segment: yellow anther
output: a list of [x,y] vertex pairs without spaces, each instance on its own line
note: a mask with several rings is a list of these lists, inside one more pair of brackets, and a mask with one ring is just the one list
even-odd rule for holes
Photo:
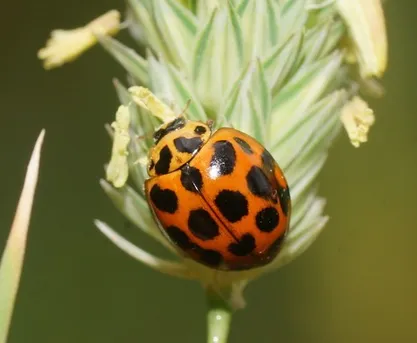
[[127,159],[128,153],[128,147],[130,140],[129,130],[130,120],[130,114],[128,106],[121,105],[116,114],[116,120],[111,125],[114,130],[113,145],[111,158],[106,171],[106,179],[110,182],[117,188],[121,187],[126,183],[128,176],[128,163]]
[[370,127],[374,124],[375,120],[373,110],[369,108],[368,104],[362,99],[356,96],[343,107],[341,115],[342,124],[343,123],[348,135],[351,142],[354,147],[359,147],[361,143],[367,142],[367,138]]
[[97,37],[101,35],[115,35],[120,29],[120,13],[115,10],[111,10],[82,27],[70,30],[55,30],[51,32],[51,38],[47,41],[46,46],[38,51],[38,58],[44,61],[44,69],[50,69],[58,67],[77,58],[84,52],[97,43]]

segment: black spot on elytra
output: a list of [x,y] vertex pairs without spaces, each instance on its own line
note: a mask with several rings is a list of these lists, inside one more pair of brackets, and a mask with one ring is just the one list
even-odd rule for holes
[[249,144],[244,140],[238,137],[234,137],[234,139],[239,145],[246,154],[253,154],[253,151]]
[[273,207],[267,207],[258,212],[256,216],[256,227],[263,232],[271,232],[276,228],[279,223],[279,214],[277,210]]
[[190,214],[188,220],[188,226],[193,235],[197,237],[202,240],[210,240],[214,238],[219,235],[219,228],[217,224],[210,214],[204,209],[200,208],[195,210],[190,211]]
[[262,198],[272,200],[275,204],[277,201],[277,192],[273,187],[270,181],[262,169],[256,166],[252,166],[246,177],[247,185],[251,193],[257,196]]
[[236,154],[235,150],[233,146],[230,142],[223,140],[215,142],[213,145],[214,151],[210,164],[210,176],[214,179],[220,176],[231,174],[233,172],[236,162]]
[[169,169],[172,158],[172,154],[168,146],[164,146],[161,150],[159,155],[159,159],[155,165],[155,170],[156,174],[160,175],[165,174],[169,172]]
[[170,238],[174,244],[175,244],[179,247],[184,250],[188,250],[192,248],[193,248],[194,245],[190,240],[187,234],[179,228],[175,226],[170,226],[165,229],[165,230],[167,234]]
[[202,263],[211,267],[217,267],[221,264],[223,260],[223,256],[217,251],[209,249],[205,249],[197,244],[192,242],[186,233],[179,228],[175,226],[169,226],[166,230],[167,234],[174,244],[180,248],[185,251],[189,251],[193,256],[197,255],[198,260]]
[[241,237],[237,243],[231,243],[228,247],[229,252],[237,256],[246,256],[252,253],[256,246],[255,242],[255,238],[250,233],[246,233]]
[[220,191],[215,199],[215,203],[217,207],[221,213],[229,222],[233,223],[241,220],[244,216],[248,215],[248,202],[246,198],[243,194],[238,191],[224,190]]
[[181,170],[181,176],[180,178],[182,186],[189,191],[194,192],[196,193],[202,189],[203,183],[202,176],[199,170],[186,164]]
[[175,131],[184,127],[186,122],[185,118],[181,117],[174,120],[165,127],[158,130],[153,135],[155,143],[156,144],[165,136],[169,133],[173,131]]
[[155,163],[153,159],[151,159],[149,163],[149,168],[148,166],[149,170],[151,170],[155,167]]
[[271,154],[265,149],[262,154],[261,157],[264,169],[268,172],[271,173],[273,173],[276,163],[275,160]]
[[197,250],[199,254],[200,260],[201,263],[208,265],[212,267],[216,267],[220,265],[222,263],[223,259],[222,254],[217,251],[209,249],[204,249],[200,247]]
[[195,133],[199,135],[201,135],[205,133],[206,133],[207,130],[206,129],[204,126],[199,126],[201,125],[197,126],[196,126],[194,130]]
[[289,208],[291,200],[290,197],[289,188],[287,187],[283,188],[280,188],[278,192],[278,196],[280,200],[281,209],[285,215],[288,215]]
[[161,189],[156,183],[152,188],[150,192],[150,198],[152,202],[158,210],[165,212],[171,213],[175,213],[178,207],[178,199],[174,191],[167,189]]
[[177,150],[182,153],[189,153],[191,154],[197,151],[201,146],[203,142],[202,141],[200,137],[187,138],[183,137],[179,137],[175,139],[174,140],[174,144]]

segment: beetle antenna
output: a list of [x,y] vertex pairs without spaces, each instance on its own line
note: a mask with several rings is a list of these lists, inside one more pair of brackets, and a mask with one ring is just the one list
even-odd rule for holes
[[137,141],[139,141],[147,139],[152,137],[153,136],[153,132],[149,131],[150,132],[143,133],[143,134],[139,136],[140,135],[136,135],[136,137],[135,137]]
[[234,128],[234,127],[231,123],[226,117],[224,114],[219,114],[219,124],[222,126],[226,125],[228,127]]
[[183,110],[182,111],[178,116],[179,117],[183,116],[184,117],[186,118],[185,112],[188,110],[191,102],[191,99],[188,99],[185,105]]
[[210,128],[208,129],[212,130],[214,125],[214,121],[212,119],[208,119],[206,122],[206,125]]

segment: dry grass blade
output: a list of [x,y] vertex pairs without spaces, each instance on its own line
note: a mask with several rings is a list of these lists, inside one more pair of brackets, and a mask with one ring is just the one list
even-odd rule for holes
[[23,188],[12,225],[10,234],[0,264],[0,343],[5,343],[7,338],[8,331],[10,324],[15,300],[19,284],[24,259],[27,236],[35,190],[38,178],[40,154],[45,132],[43,129],[37,140],[30,160],[28,166]]

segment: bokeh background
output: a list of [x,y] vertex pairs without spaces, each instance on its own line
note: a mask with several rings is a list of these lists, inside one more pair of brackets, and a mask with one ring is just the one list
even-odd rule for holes
[[[111,121],[118,104],[111,81],[114,76],[124,79],[124,72],[100,47],[96,47],[73,64],[45,73],[36,57],[37,49],[44,45],[51,29],[77,26],[112,8],[124,9],[122,0],[106,0],[91,2],[54,0],[34,1],[24,0],[3,2],[0,26],[0,114],[1,122],[0,145],[0,249],[4,246],[33,144],[42,127],[47,130],[26,262],[9,342],[19,343],[204,342],[205,338],[205,304],[202,291],[197,284],[171,278],[148,269],[119,251],[94,228],[92,219],[101,218],[132,239],[159,253],[158,247],[126,223],[99,188],[98,181],[103,175],[103,164],[109,158],[110,142],[103,128],[104,123]],[[324,232],[306,253],[290,265],[250,285],[246,293],[249,307],[235,315],[229,342],[380,342],[417,342],[417,87],[416,0],[388,1],[386,8],[390,47],[390,64],[383,82],[388,92],[383,99],[371,102],[376,112],[377,122],[371,132],[370,142],[355,150],[343,134],[338,138],[320,178],[321,194],[328,199],[327,212],[332,218]]]

